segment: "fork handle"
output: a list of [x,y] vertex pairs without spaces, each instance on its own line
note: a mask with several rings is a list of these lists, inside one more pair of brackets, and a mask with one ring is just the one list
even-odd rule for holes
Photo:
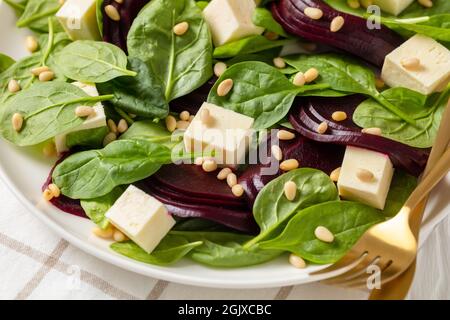
[[407,200],[404,205],[412,210],[428,195],[431,191],[446,175],[450,169],[450,149],[447,150],[442,156],[436,164],[423,179]]

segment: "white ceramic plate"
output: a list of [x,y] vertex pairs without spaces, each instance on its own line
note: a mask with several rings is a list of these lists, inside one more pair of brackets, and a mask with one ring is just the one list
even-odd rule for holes
[[[37,148],[24,149],[15,147],[0,138],[0,177],[31,212],[53,230],[72,244],[97,257],[119,267],[145,275],[160,279],[186,284],[208,287],[231,288],[253,288],[274,287],[298,284],[322,280],[317,276],[312,276],[308,273],[324,268],[321,266],[313,266],[303,270],[295,269],[288,264],[286,255],[277,260],[261,265],[247,268],[233,269],[215,269],[204,267],[186,259],[172,267],[161,267],[144,264],[119,255],[109,249],[109,242],[97,238],[91,235],[91,230],[94,225],[89,220],[76,217],[62,212],[42,200],[41,187],[47,176],[53,162],[45,159]],[[0,52],[8,54],[13,57],[19,58],[27,54],[24,48],[24,38],[27,33],[15,27],[15,14],[5,5],[0,1]],[[449,203],[443,195],[442,203]]]

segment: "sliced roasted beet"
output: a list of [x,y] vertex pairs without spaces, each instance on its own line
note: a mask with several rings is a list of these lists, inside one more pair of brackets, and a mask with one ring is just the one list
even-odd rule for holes
[[[85,218],[87,217],[82,207],[81,208],[80,200],[75,200],[67,197],[61,194],[59,197],[51,199],[50,203],[59,209],[70,214]],[[51,170],[47,179],[42,187],[43,192],[52,182],[52,175],[55,167],[66,158],[70,154],[66,154],[61,157],[55,164]]]
[[[126,52],[127,52],[127,36],[133,22],[140,11],[150,0],[127,0],[120,3],[114,0],[104,0],[102,7],[103,19],[103,40],[116,45]],[[117,9],[121,18],[119,21],[114,21],[106,15],[104,8],[108,5],[112,5]]]
[[[295,159],[299,161],[301,167],[307,167],[321,170],[329,174],[335,169],[341,166],[345,149],[345,147],[338,145],[317,142],[306,138],[297,133],[297,137],[290,141],[280,141],[280,147],[283,153],[284,159]],[[249,166],[239,177],[239,182],[244,188],[247,197],[246,198],[249,203],[249,207],[252,207],[257,195],[264,186],[283,172],[278,171],[274,174],[270,175],[265,174],[266,170],[269,165],[264,165],[260,164]]]
[[[167,187],[180,193],[184,193],[188,196],[203,198],[219,199],[236,203],[236,197],[231,193],[230,189],[225,182],[218,180],[216,176],[217,173],[205,173],[200,166],[190,165],[177,165],[173,164],[164,166],[152,177],[163,186]],[[241,202],[245,200],[237,200]]]
[[[290,33],[311,41],[322,43],[340,49],[357,56],[380,67],[383,65],[385,56],[399,46],[404,41],[401,37],[391,30],[383,26],[379,29],[370,30],[365,19],[335,10],[322,1],[318,0],[280,0],[276,2],[273,2],[271,7],[274,18],[282,25],[284,29]],[[320,8],[323,12],[323,18],[316,20],[310,18],[304,14],[304,9],[308,7]],[[337,32],[330,32],[330,22],[337,16],[342,16],[345,20],[344,26]]]
[[[351,96],[340,98],[317,98],[301,99],[297,100],[297,105],[291,111],[289,118],[291,123],[298,132],[309,139],[320,142],[344,145],[351,145],[369,149],[389,155],[394,165],[395,166],[403,169],[409,173],[416,176],[420,175],[423,171],[429,155],[429,150],[410,147],[401,143],[383,137],[362,133],[354,123],[348,121],[337,124],[330,118],[332,111],[346,110],[350,116],[359,103],[359,99]],[[326,133],[322,134],[317,133],[317,127],[323,121],[327,121],[330,125]]]
[[180,98],[178,98],[170,102],[170,110],[176,112],[180,113],[185,110],[190,112],[190,114],[196,114],[198,110],[205,101],[206,103],[208,95],[218,78],[213,76],[210,80],[200,87],[192,92]]

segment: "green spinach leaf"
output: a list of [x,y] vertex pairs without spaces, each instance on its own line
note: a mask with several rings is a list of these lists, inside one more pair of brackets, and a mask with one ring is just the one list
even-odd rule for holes
[[[313,206],[300,211],[295,216],[287,225],[283,232],[276,238],[259,244],[260,248],[284,250],[292,252],[311,262],[321,264],[333,263],[339,260],[353,246],[366,230],[375,224],[383,221],[384,218],[380,211],[373,208],[356,202],[340,201],[332,201]],[[332,243],[326,243],[316,238],[314,231],[319,226],[323,226],[330,230],[334,235],[335,239]]]
[[88,40],[79,40],[70,44],[60,51],[56,56],[56,64],[63,74],[68,78],[81,82],[100,83],[108,81],[121,76],[136,76],[136,72],[127,70],[127,57],[121,49],[114,45],[104,42],[99,42]]
[[21,28],[23,27],[27,27],[37,32],[46,33],[49,31],[48,26],[48,21],[49,17],[52,20],[56,30],[59,31],[64,31],[55,16],[56,12],[58,11],[61,6],[58,0],[28,0],[25,7],[23,12],[17,22],[17,26]]
[[316,68],[319,72],[318,83],[324,82],[330,85],[331,89],[341,92],[352,93],[358,93],[367,95],[378,101],[382,106],[410,124],[415,125],[415,120],[408,114],[384,98],[382,94],[377,91],[375,84],[375,77],[373,72],[368,68],[362,65],[350,58],[335,54],[322,54],[320,55],[298,55],[284,58],[286,62],[298,70],[304,72],[311,68]]
[[227,232],[191,232],[171,231],[170,234],[185,237],[189,242],[198,241],[204,242],[192,251],[190,257],[195,261],[213,267],[224,267],[229,268],[249,266],[263,263],[272,260],[283,253],[281,250],[263,250],[255,246],[248,248],[242,246],[253,237],[245,235]]
[[100,197],[110,192],[116,187],[121,185],[130,184],[148,177],[157,171],[162,165],[172,163],[172,150],[166,146],[145,140],[118,140],[109,144],[103,149],[86,151],[74,154],[67,158],[56,167],[53,173],[53,182],[60,187],[62,194],[74,199],[90,199]]
[[138,121],[133,124],[125,133],[121,135],[120,139],[125,139],[129,140],[134,139],[140,139],[156,143],[162,144],[170,148],[172,148],[179,143],[182,138],[182,134],[178,135],[173,134],[167,131],[166,127],[159,123],[154,122],[149,120],[143,121]]
[[294,41],[289,39],[277,40],[269,40],[265,37],[260,35],[255,35],[220,46],[215,48],[214,52],[213,57],[217,59],[230,58],[241,55],[255,53],[263,51],[274,48],[279,48]]
[[82,130],[69,133],[66,137],[66,146],[70,149],[77,146],[82,147],[92,148],[94,149],[101,148],[103,143],[104,138],[108,133],[109,131],[107,127],[100,127],[86,130]]
[[103,14],[102,9],[104,0],[96,0],[96,16],[97,24],[101,37],[103,37]]
[[[300,168],[286,173],[268,183],[260,192],[257,197],[253,207],[253,214],[256,221],[260,227],[260,234],[247,243],[244,247],[248,248],[260,241],[267,238],[276,236],[291,218],[295,215],[298,210],[320,203],[339,199],[335,184],[331,180],[328,175],[319,170],[307,168]],[[284,194],[284,184],[289,181],[296,182],[297,188],[297,196],[293,201],[289,201]]]
[[[0,115],[0,134],[9,141],[19,146],[26,146],[35,145],[45,141],[59,134],[70,131],[83,123],[84,119],[76,116],[75,111],[76,107],[82,105],[93,105],[98,102],[106,100],[111,98],[111,96],[102,96],[92,97],[85,94],[82,90],[71,84],[60,81],[51,81],[53,82],[37,83],[28,89],[19,92],[6,101],[0,108],[2,111]],[[22,129],[17,133],[12,126],[12,116],[16,113],[20,113],[23,117],[24,121]]]
[[273,32],[284,37],[288,38],[289,36],[284,30],[282,26],[274,19],[272,13],[268,9],[264,8],[256,8],[254,12],[252,17],[253,23],[257,26],[263,27],[264,28],[269,31]]
[[417,178],[406,173],[398,169],[396,169],[390,186],[388,195],[386,201],[385,207],[382,212],[386,218],[390,218],[396,215],[400,210],[408,198],[417,186]]
[[[138,58],[146,62],[153,74],[158,77],[164,88],[164,94],[167,102],[190,93],[206,82],[212,75],[212,44],[209,30],[204,20],[200,9],[193,0],[152,0],[139,14],[132,26],[128,35],[127,45],[130,56]],[[189,29],[183,36],[176,36],[173,31],[173,27],[180,22],[189,22]]]
[[116,201],[122,194],[125,190],[125,188],[121,186],[115,188],[107,194],[101,197],[87,200],[81,200],[81,205],[85,212],[88,217],[96,224],[102,229],[106,229],[109,224],[109,220],[105,216],[106,212],[111,208]]
[[164,238],[151,254],[147,253],[136,244],[130,241],[111,244],[111,249],[118,253],[135,260],[150,264],[165,266],[175,263],[188,254],[195,248],[203,244],[199,241],[195,242],[189,242],[183,237],[174,236],[169,234]]
[[[255,119],[253,127],[257,129],[268,128],[275,124],[285,117],[289,110],[296,96],[308,91],[320,89],[329,87],[326,84],[308,85],[300,87],[294,85],[281,73],[276,69],[264,63],[263,62],[244,62],[236,64],[227,69],[213,87],[208,97],[208,101],[215,104],[249,116]],[[233,79],[234,83],[232,91],[226,97],[221,97],[217,95],[217,86],[224,80],[229,78]]]
[[5,3],[11,8],[15,11],[18,16],[22,15],[25,9],[26,3],[29,1],[27,0],[3,0],[4,4]]
[[411,125],[403,120],[395,114],[384,108],[376,101],[369,99],[361,103],[354,112],[353,119],[356,124],[364,128],[373,127],[379,127],[382,131],[383,136],[414,147],[423,148],[427,148],[432,146],[436,137],[443,111],[445,109],[450,93],[449,89],[442,93],[433,94],[429,97],[423,95],[417,92],[404,88],[392,88],[381,93],[387,100],[396,105],[405,113],[409,114],[416,122],[415,126]]
[[114,106],[127,112],[148,118],[165,118],[169,112],[169,106],[165,99],[163,87],[159,80],[148,68],[144,62],[137,58],[129,58],[128,68],[137,73],[137,77],[130,77],[126,76],[117,78],[104,83],[97,84],[97,88],[101,94],[114,94],[114,98],[109,102]]
[[2,73],[15,63],[14,59],[4,54],[0,53],[0,74]]

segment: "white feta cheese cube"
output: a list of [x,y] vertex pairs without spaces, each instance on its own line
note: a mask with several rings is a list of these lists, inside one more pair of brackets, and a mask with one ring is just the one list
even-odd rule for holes
[[[384,154],[366,149],[348,146],[346,150],[338,181],[337,183],[340,196],[345,199],[358,201],[379,209],[383,209],[385,205],[386,200],[390,187],[394,171],[392,163],[389,157]],[[374,175],[372,179],[365,180],[358,177],[358,170],[366,170]]]
[[[106,118],[103,105],[99,102],[93,106],[95,113],[87,118],[80,126],[76,128],[62,134],[55,136],[55,141],[56,149],[58,153],[62,153],[68,151],[66,143],[67,134],[74,132],[102,127],[104,127],[107,125]],[[73,82],[72,84],[80,88],[87,94],[91,96],[99,96],[98,92],[95,86],[78,82]]]
[[66,0],[62,6],[56,14],[57,18],[70,38],[73,40],[101,40],[101,38],[97,22],[96,13],[96,0]]
[[374,0],[372,4],[379,6],[381,10],[394,15],[398,15],[404,10],[413,2],[416,0]]
[[213,41],[215,46],[220,46],[230,42],[234,41],[253,35],[259,35],[263,33],[264,28],[255,26],[252,21],[252,16],[256,7],[254,0],[212,0],[203,11],[204,18],[211,29]]
[[[220,165],[225,165],[234,167],[245,162],[245,156],[252,139],[252,130],[250,130],[253,124],[254,119],[245,115],[205,102],[201,107],[184,134],[184,143],[186,151],[197,153],[215,151],[215,156],[216,162]],[[203,110],[209,111],[209,122],[203,123],[201,117]]]
[[[444,90],[450,79],[450,51],[445,47],[430,37],[418,34],[408,40],[388,55],[386,56],[382,71],[382,78],[389,87],[404,87],[421,93],[427,95],[434,92]],[[412,68],[407,68],[402,65],[402,61],[409,58],[416,58],[420,60],[420,66]]]
[[168,212],[166,208],[161,202],[131,184],[122,195],[107,212],[106,216],[114,226],[126,235],[146,252],[151,253],[157,246],[175,224],[176,222],[172,216]]

